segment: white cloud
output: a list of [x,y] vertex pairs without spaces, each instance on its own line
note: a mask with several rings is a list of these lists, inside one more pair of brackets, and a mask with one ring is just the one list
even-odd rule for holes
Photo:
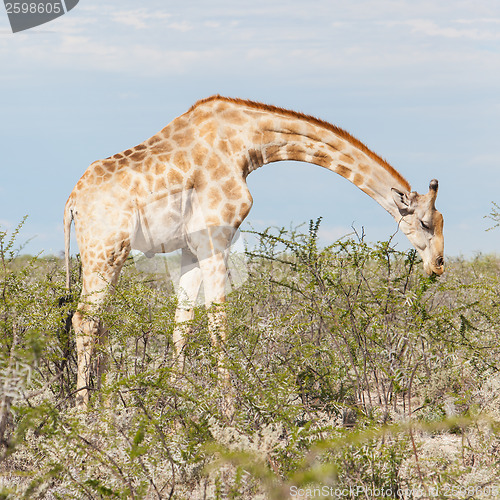
[[89,56],[101,59],[107,59],[119,55],[120,48],[111,44],[104,44],[94,40],[86,36],[74,36],[66,35],[62,38],[60,46],[56,47],[56,52],[68,55],[76,58],[82,55]]
[[204,26],[207,26],[205,27],[216,29],[221,27],[221,23],[217,21],[206,21],[205,23],[204,21]]
[[177,22],[171,23],[168,26],[169,28],[177,31],[184,32],[190,31],[194,29],[193,25],[185,21],[181,22]]
[[120,24],[123,24],[127,26],[131,26],[137,29],[146,29],[147,27],[146,20],[143,16],[142,18],[137,16],[137,13],[131,12],[122,12],[116,13],[113,17],[114,21]]
[[[422,34],[428,36],[449,38],[458,39],[466,39],[478,41],[481,40],[500,40],[500,33],[496,30],[496,26],[492,26],[493,30],[487,31],[484,26],[472,29],[462,29],[449,26],[438,25],[435,21],[420,19],[418,20],[412,20],[405,23],[412,27],[412,31],[415,33]],[[472,24],[472,20],[471,22],[467,24]]]
[[[19,64],[43,64],[50,68],[93,70],[136,74],[139,69],[142,75],[168,75],[205,72],[209,68],[224,75],[257,70],[270,76],[290,73],[311,79],[320,78],[327,83],[333,80],[353,78],[372,70],[371,80],[387,77],[380,72],[396,68],[399,75],[415,84],[425,81],[425,75],[438,73],[442,79],[456,85],[455,71],[465,63],[470,64],[470,79],[479,74],[484,81],[483,69],[495,80],[493,60],[497,63],[497,53],[482,46],[500,40],[499,15],[488,18],[478,11],[478,19],[466,16],[469,11],[463,3],[455,10],[446,1],[437,6],[428,1],[418,7],[412,2],[379,1],[365,0],[359,5],[348,4],[334,8],[329,1],[319,1],[314,12],[293,0],[285,10],[282,4],[270,5],[265,1],[258,1],[251,7],[234,4],[229,8],[216,1],[211,9],[172,7],[169,12],[163,10],[160,2],[151,1],[150,7],[132,8],[133,2],[124,0],[123,4],[100,5],[94,0],[90,0],[50,25],[53,32],[50,37],[16,35],[15,42],[9,37],[0,37],[0,65],[19,55],[24,59]],[[430,38],[451,41],[433,47],[425,43]],[[453,11],[457,16],[443,22],[443,13]],[[427,15],[426,19],[415,16],[419,12]],[[420,73],[424,78],[415,78]]]
[[149,29],[151,21],[165,20],[171,17],[171,14],[161,11],[153,11],[142,8],[144,9],[124,10],[116,10],[111,13],[111,17],[115,23],[131,26],[137,29]]
[[492,24],[500,24],[500,18],[478,18],[474,19],[457,19],[453,21],[454,23],[463,24],[477,24],[481,23]]

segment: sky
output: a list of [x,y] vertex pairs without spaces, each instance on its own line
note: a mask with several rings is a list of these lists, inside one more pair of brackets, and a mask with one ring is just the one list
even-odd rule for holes
[[[500,95],[500,3],[496,0],[447,0],[435,1],[401,0],[233,1],[83,0],[67,14],[43,26],[12,34],[4,7],[0,4],[0,230],[12,231],[26,214],[28,218],[18,240],[26,253],[58,254],[64,247],[62,219],[64,205],[71,190],[90,163],[136,145],[157,132],[199,99],[215,94],[251,99],[312,114],[346,129],[394,166],[420,194],[427,192],[430,179],[438,178],[440,187],[436,205],[445,217],[445,252],[451,256],[467,256],[500,252],[500,229],[488,231],[492,201],[500,203]],[[356,229],[370,241],[386,240],[397,231],[397,223],[379,205],[343,178],[317,166],[295,162],[281,162],[262,167],[247,178],[255,203],[243,227],[260,230],[270,226],[294,226],[323,216],[320,237],[326,244]],[[397,235],[394,241],[402,251],[412,246],[404,236]]]

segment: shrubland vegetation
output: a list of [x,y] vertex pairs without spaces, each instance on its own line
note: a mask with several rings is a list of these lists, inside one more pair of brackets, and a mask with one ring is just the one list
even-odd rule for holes
[[[498,333],[500,329],[500,260],[492,256],[448,260],[446,273],[438,279],[424,276],[415,251],[398,252],[389,241],[371,245],[356,235],[324,248],[317,246],[318,223],[311,223],[308,231],[268,230],[257,235],[260,243],[247,255],[249,279],[230,294],[227,305],[229,333],[224,352],[231,379],[231,389],[216,382],[216,351],[211,345],[204,308],[197,309],[188,341],[184,374],[175,374],[171,341],[176,301],[166,275],[138,272],[130,259],[102,318],[109,332],[109,343],[100,347],[107,356],[109,369],[100,391],[94,391],[88,411],[75,409],[76,352],[74,334],[67,320],[77,301],[66,297],[62,259],[18,255],[16,234],[0,233],[0,498],[148,498],[280,498],[299,497],[332,498],[494,498],[500,496],[500,386]],[[75,299],[78,294],[79,262],[74,258],[72,269]],[[233,409],[228,411],[227,400],[233,398]]]

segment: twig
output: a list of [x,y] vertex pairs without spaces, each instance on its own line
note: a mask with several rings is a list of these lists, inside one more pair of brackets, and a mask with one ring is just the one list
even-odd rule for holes
[[[117,462],[110,455],[104,451],[89,440],[79,434],[75,435],[87,445],[93,449],[98,454],[102,454],[109,462],[112,465],[111,470],[113,470],[113,466],[116,470],[115,474],[128,486],[131,498],[135,499],[136,498],[133,487],[130,481],[124,474],[121,468]],[[100,460],[103,465],[108,465],[104,461]]]
[[416,466],[420,482],[424,489],[428,498],[429,495],[426,484],[424,483],[422,473],[420,467],[418,455],[413,433],[412,424],[411,417],[412,419],[411,402],[411,392],[413,380],[420,362],[417,362],[412,372],[409,383],[408,392],[408,401],[409,423],[408,429],[416,462]]
[[9,356],[9,360],[6,372],[6,377],[3,386],[3,393],[0,410],[0,445],[6,445],[5,435],[6,427],[7,429],[8,417],[13,397],[7,395],[8,391],[9,375],[11,374],[12,368],[14,361],[14,351],[17,344],[17,333],[16,328],[13,328],[13,338]]

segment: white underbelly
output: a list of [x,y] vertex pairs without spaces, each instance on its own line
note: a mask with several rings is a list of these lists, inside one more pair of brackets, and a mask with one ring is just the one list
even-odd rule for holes
[[157,253],[165,253],[174,251],[186,245],[185,231],[186,223],[186,207],[180,195],[171,195],[169,196],[145,205],[136,213],[132,223],[131,234],[131,248],[143,252],[147,256],[151,256]]
[[193,235],[206,230],[206,225],[203,211],[193,190],[185,190],[145,204],[137,211],[132,222],[133,226],[130,231],[131,237],[131,248],[142,252],[149,257],[159,253],[168,253],[188,246]]
[[138,217],[137,223],[132,235],[131,244],[132,249],[141,251],[149,257],[157,253],[168,253],[184,247],[186,243],[183,227],[180,220],[164,218],[158,222],[150,218]]

